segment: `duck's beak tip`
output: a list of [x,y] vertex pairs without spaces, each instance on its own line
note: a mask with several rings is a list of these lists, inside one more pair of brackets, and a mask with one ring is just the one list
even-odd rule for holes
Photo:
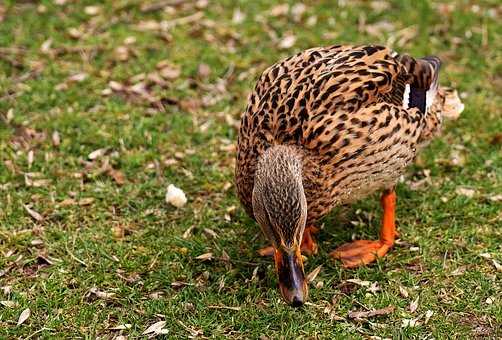
[[280,292],[287,303],[294,307],[301,307],[307,298],[308,294],[308,288],[305,279],[303,268],[303,262],[299,248],[295,251],[290,252],[276,250],[275,259],[278,276]]

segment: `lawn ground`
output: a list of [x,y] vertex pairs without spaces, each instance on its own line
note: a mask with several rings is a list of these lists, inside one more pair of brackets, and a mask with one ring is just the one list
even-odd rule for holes
[[[496,338],[502,336],[502,201],[502,119],[501,115],[502,61],[502,8],[498,1],[453,1],[444,3],[421,1],[309,1],[307,6],[265,1],[52,1],[9,1],[0,2],[0,338],[140,337],[155,322],[165,337],[309,338]],[[444,61],[440,82],[458,89],[466,108],[459,120],[445,123],[444,133],[419,156],[397,188],[400,242],[386,258],[369,267],[349,271],[329,259],[328,252],[351,238],[374,238],[378,233],[380,211],[377,194],[349,207],[340,207],[321,222],[320,253],[306,262],[307,273],[322,265],[310,288],[310,303],[300,310],[287,307],[280,298],[271,259],[256,257],[256,250],[266,245],[256,224],[244,214],[234,193],[233,175],[236,128],[248,94],[261,71],[280,58],[309,47],[342,43],[383,43],[416,56],[436,54]],[[164,203],[167,185],[174,184],[185,191],[189,202],[180,210]],[[356,320],[349,317],[349,312],[384,308],[394,306],[393,313]]]

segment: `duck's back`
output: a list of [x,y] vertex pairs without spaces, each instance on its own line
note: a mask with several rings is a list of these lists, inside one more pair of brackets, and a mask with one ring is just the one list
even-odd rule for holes
[[426,92],[436,85],[439,63],[434,60],[416,60],[406,55],[400,56],[385,47],[372,46],[337,46],[310,49],[282,61],[268,68],[262,75],[249,99],[248,107],[242,118],[239,135],[236,174],[237,192],[247,211],[252,216],[251,198],[257,159],[270,145],[296,145],[304,155],[304,183],[308,204],[309,220],[315,220],[337,204],[359,198],[381,187],[391,185],[414,157],[417,144],[432,133],[440,123],[438,116],[426,117]]

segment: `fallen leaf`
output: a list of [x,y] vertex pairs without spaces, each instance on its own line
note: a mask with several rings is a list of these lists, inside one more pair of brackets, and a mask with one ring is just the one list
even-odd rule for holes
[[401,296],[405,297],[403,298],[408,298],[409,296],[409,294],[405,287],[401,286],[399,286],[399,289]]
[[425,314],[425,317],[424,324],[427,324],[430,319],[434,313],[433,311],[429,310],[427,310]]
[[371,287],[367,288],[367,291],[374,294],[379,291],[381,290],[379,286],[378,282],[374,282],[369,286]]
[[450,275],[453,276],[460,276],[464,274],[467,268],[466,264],[465,266],[464,264],[463,266],[461,266],[456,269],[452,272],[451,273]]
[[208,260],[212,260],[213,258],[213,253],[209,252],[210,253],[207,253],[200,255],[194,258],[196,259],[204,261]]
[[98,290],[96,287],[94,287],[89,290],[90,293],[96,295],[98,298],[103,299],[109,299],[114,297],[115,295],[115,293],[109,293]]
[[96,150],[95,150],[91,152],[88,156],[88,159],[93,160],[97,159],[105,155],[105,154],[107,150],[106,148],[101,148]]
[[32,218],[39,222],[43,221],[44,220],[43,216],[34,210],[29,207],[30,206],[24,205],[23,205],[25,209]]
[[169,65],[162,67],[159,71],[160,76],[165,79],[169,80],[173,80],[179,77],[181,73],[181,72],[180,68],[172,65]]
[[195,228],[195,225],[190,226],[184,233],[183,232],[182,238],[185,239],[189,238],[192,232]]
[[492,262],[494,266],[498,272],[502,272],[502,265],[495,260],[493,258]]
[[53,145],[57,147],[58,146],[60,145],[61,141],[61,139],[58,131],[54,131],[52,134],[52,141]]
[[94,201],[94,198],[90,197],[86,197],[88,198],[83,198],[78,201],[78,205],[83,206],[91,205]]
[[23,310],[19,317],[17,322],[17,326],[18,326],[24,323],[30,316],[31,312],[29,308],[25,308],[27,309]]
[[306,281],[309,283],[313,282],[320,272],[322,268],[322,265],[320,265],[317,267],[311,272],[306,276]]
[[271,8],[270,12],[269,10],[270,15],[275,17],[279,16],[283,16],[287,14],[289,11],[289,4],[280,4]]
[[467,196],[465,197],[472,198],[476,193],[477,192],[473,189],[468,188],[464,187],[457,187],[455,191],[458,195]]
[[417,309],[418,308],[419,296],[417,296],[417,297],[409,306],[409,311],[412,313],[414,313]]
[[376,309],[369,311],[351,311],[348,313],[348,317],[352,319],[356,319],[367,318],[376,316],[387,315],[393,313],[395,309],[395,307],[391,305],[391,306],[386,307],[381,309]]
[[142,334],[143,335],[152,334],[150,333],[159,334],[167,334],[167,330],[163,328],[166,324],[166,321],[159,321],[149,326]]
[[85,80],[88,76],[88,74],[86,73],[78,73],[71,76],[66,80],[69,82],[81,82]]
[[243,22],[244,21],[246,17],[245,13],[240,10],[240,8],[236,8],[233,13],[232,20],[233,23],[235,24],[239,24]]
[[418,325],[418,319],[404,319],[403,318],[401,327],[404,328],[412,328]]
[[123,62],[128,60],[130,55],[129,50],[129,48],[125,46],[118,46],[114,51],[114,56],[116,60]]
[[295,36],[291,34],[287,34],[281,39],[278,45],[279,48],[282,49],[288,49],[292,47],[296,42],[296,36]]
[[370,281],[365,281],[358,279],[349,279],[345,281],[356,284],[360,286],[369,286],[371,284]]
[[122,324],[114,327],[108,328],[111,330],[123,330],[130,329],[132,326],[132,324]]
[[108,175],[113,178],[114,181],[119,185],[123,185],[125,182],[125,175],[119,170],[114,169],[110,167],[110,168],[107,172]]
[[100,13],[101,9],[99,6],[86,6],[84,9],[84,13],[88,15],[92,16],[96,15]]
[[15,308],[17,305],[18,304],[14,301],[7,300],[3,301],[0,301],[0,304],[8,308]]
[[500,195],[494,195],[489,197],[489,200],[494,202],[498,202],[502,201],[502,194]]
[[204,228],[204,233],[208,235],[213,238],[217,238],[218,237],[217,233],[213,230],[208,228]]

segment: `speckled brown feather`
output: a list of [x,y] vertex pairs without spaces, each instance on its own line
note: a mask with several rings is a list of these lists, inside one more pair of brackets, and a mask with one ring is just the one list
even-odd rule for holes
[[379,46],[369,45],[365,46],[335,46],[310,49],[277,63],[264,71],[249,98],[248,106],[242,117],[237,149],[236,182],[238,196],[250,216],[254,217],[252,200],[256,168],[260,158],[273,145],[290,145],[295,147],[302,162],[303,187],[307,201],[307,223],[313,223],[337,205],[360,199],[378,189],[392,187],[409,163],[414,159],[418,146],[428,140],[438,131],[441,121],[439,112],[427,113],[415,108],[404,109],[403,98],[406,85],[427,87],[437,80],[437,71],[427,60],[415,59],[405,55],[401,56],[389,49]]

